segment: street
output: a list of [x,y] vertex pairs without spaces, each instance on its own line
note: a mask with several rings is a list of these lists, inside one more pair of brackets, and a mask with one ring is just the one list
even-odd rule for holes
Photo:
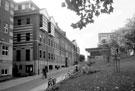
[[[43,85],[47,83],[48,78],[52,77],[53,78],[57,78],[65,74],[70,70],[73,70],[74,67],[70,67],[72,68],[65,68],[59,71],[58,69],[58,72],[55,72],[51,74],[49,74],[47,79],[42,79],[41,77],[39,78],[25,83],[12,87],[2,90],[0,91],[34,91],[35,88],[36,90],[37,91],[37,90],[40,91],[40,90],[37,89],[41,89],[43,90],[47,87],[44,86]],[[39,87],[41,87],[42,85],[42,88]]]

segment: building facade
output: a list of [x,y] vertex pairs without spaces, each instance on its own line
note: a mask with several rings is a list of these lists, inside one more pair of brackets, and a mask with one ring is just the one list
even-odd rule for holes
[[12,75],[12,65],[13,59],[12,61],[13,54],[13,50],[12,52],[13,46],[13,25],[14,19],[13,21],[14,11],[14,2],[11,0],[0,0],[0,80],[4,78],[2,77],[11,77]]
[[110,40],[113,34],[114,33],[100,33],[98,34],[98,38],[99,42],[98,45],[102,45],[108,43],[109,43]]
[[41,9],[31,1],[23,1],[25,2],[16,3],[15,8],[14,25],[13,50],[13,62],[14,60],[13,67],[13,72],[15,72],[14,75],[28,75],[39,74],[41,73],[43,68],[45,67],[49,70],[55,69],[55,68],[59,67],[70,66],[74,64],[72,63],[75,59],[73,54],[75,53],[74,47],[75,45],[66,37],[66,33],[62,30],[59,27],[55,21],[54,18],[49,16],[46,10],[47,9]]

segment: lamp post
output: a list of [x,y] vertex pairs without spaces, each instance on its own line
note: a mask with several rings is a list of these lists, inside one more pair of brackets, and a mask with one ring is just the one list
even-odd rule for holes
[[39,68],[39,64],[40,56],[39,58],[40,53],[39,46],[40,48],[41,44],[38,44],[38,76],[39,74],[39,70],[40,72]]

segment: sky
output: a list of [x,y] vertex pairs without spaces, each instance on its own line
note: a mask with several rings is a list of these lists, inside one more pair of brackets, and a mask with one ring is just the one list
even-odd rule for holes
[[[93,48],[97,47],[98,41],[98,33],[109,33],[114,31],[118,29],[119,28],[123,27],[127,20],[129,18],[133,17],[134,14],[135,16],[135,0],[114,0],[113,7],[114,5],[114,12],[108,15],[109,14],[105,14],[101,15],[95,19],[95,23],[93,24],[88,24],[85,29],[84,27],[82,30],[78,29],[74,29],[70,26],[72,22],[73,23],[77,22],[79,18],[74,12],[69,10],[66,8],[61,7],[61,3],[65,0],[31,0],[40,8],[46,8],[49,15],[49,16],[53,16],[55,20],[55,22],[57,22],[60,28],[64,31],[66,31],[67,38],[72,41],[73,40],[75,39],[77,43],[80,48],[80,53],[85,55],[86,57],[88,54],[85,50],[85,48]],[[25,0],[13,0],[17,2],[23,1]]]

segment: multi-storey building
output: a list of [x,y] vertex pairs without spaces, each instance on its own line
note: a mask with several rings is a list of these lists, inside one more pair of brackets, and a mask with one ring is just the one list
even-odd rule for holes
[[13,45],[14,43],[13,54],[14,65],[13,69],[15,73],[15,75],[25,75],[40,74],[43,68],[46,67],[50,70],[59,67],[72,65],[74,60],[74,56],[72,55],[75,51],[74,50],[74,44],[70,41],[68,39],[65,32],[61,30],[55,22],[53,17],[50,17],[47,12],[46,9],[41,9],[31,1],[23,1],[25,2],[16,3],[15,7],[14,26],[14,38]]
[[14,11],[14,2],[11,0],[0,0],[0,80],[6,77],[11,77],[12,75],[12,60],[13,62],[12,58],[13,50],[12,52],[13,44],[13,25],[14,19],[13,21]]

